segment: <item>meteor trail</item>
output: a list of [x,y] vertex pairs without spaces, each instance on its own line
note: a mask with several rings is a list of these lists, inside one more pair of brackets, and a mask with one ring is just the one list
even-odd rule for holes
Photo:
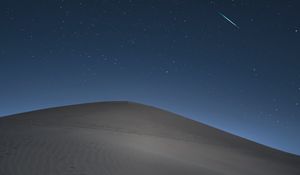
[[217,13],[220,15],[234,26],[238,29],[240,29],[240,27],[235,23],[223,14],[220,12]]

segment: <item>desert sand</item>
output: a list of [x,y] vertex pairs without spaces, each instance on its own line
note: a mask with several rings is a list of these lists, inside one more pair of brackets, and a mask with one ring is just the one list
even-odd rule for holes
[[264,146],[195,121],[183,117],[167,111],[144,105],[130,102],[102,102],[60,107],[18,114],[0,118],[0,175],[163,175],[173,174],[179,175],[300,175],[300,157]]

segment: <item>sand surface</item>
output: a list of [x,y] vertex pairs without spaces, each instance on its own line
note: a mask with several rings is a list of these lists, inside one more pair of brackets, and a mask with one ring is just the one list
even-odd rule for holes
[[0,118],[0,175],[149,175],[173,174],[184,175],[263,175],[300,175],[300,157],[273,149],[233,135],[185,118],[170,112],[139,104],[127,102],[104,102],[98,103],[69,106],[42,110],[14,115]]

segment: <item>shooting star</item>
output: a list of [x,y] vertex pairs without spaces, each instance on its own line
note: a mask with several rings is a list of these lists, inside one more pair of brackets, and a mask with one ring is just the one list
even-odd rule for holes
[[219,12],[217,13],[221,16],[235,27],[238,29],[240,29],[240,27],[235,23],[223,14],[224,13]]

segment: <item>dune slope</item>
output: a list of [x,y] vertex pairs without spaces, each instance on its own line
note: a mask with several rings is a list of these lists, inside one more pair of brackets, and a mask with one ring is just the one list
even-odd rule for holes
[[286,153],[267,147],[177,115],[160,109],[130,102],[101,102],[48,109],[25,113],[0,118],[0,175],[107,175],[140,175],[181,174],[226,175],[251,175],[300,175],[300,160],[299,156]]

